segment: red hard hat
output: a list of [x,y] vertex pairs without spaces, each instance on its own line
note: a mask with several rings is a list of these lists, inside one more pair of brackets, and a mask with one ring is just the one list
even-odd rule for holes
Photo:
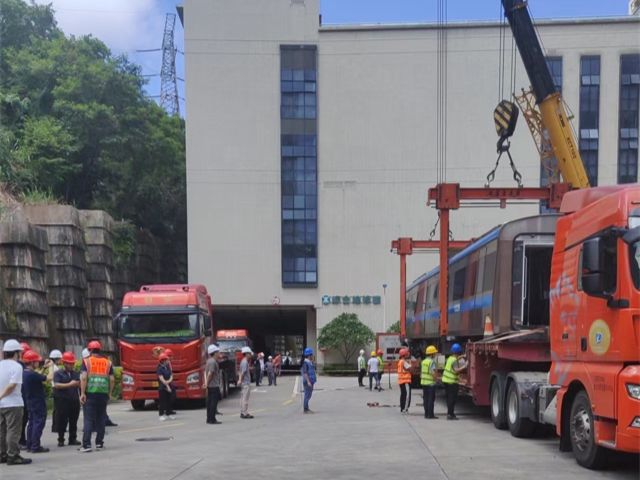
[[404,356],[408,355],[409,352],[408,351],[406,348],[402,348],[399,350],[399,354],[401,357]]
[[40,361],[42,361],[42,357],[35,351],[33,350],[29,350],[23,353],[23,362],[26,363],[30,363]]
[[62,356],[62,362],[65,363],[75,363],[76,361],[74,354],[71,352],[64,352]]
[[158,361],[168,360],[169,357],[168,356],[166,353],[161,353],[163,354],[160,354],[158,358],[160,360]]
[[90,341],[87,348],[90,350],[96,349],[97,350],[101,350],[102,348],[100,342],[96,340],[92,340],[94,341]]
[[383,351],[382,350],[378,350],[377,353],[378,356],[382,356],[383,355]]
[[20,344],[21,348],[22,346],[23,352],[26,352],[32,349],[30,347],[26,342],[21,342]]
[[174,356],[174,354],[171,349],[167,349],[164,351],[164,355],[165,354],[169,357]]

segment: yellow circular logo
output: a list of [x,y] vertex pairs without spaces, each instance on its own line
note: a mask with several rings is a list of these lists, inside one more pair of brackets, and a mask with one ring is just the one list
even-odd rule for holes
[[597,355],[603,355],[608,351],[610,344],[610,331],[608,325],[601,319],[594,321],[589,330],[589,345],[592,352]]

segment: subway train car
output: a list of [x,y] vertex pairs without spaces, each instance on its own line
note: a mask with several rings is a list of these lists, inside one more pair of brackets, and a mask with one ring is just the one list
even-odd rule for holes
[[492,327],[495,336],[506,332],[549,326],[549,299],[551,263],[556,225],[559,215],[539,215],[509,222],[494,228],[449,260],[448,309],[448,337],[440,340],[440,321],[439,298],[440,281],[439,266],[419,278],[406,289],[406,333],[412,353],[419,358],[428,345],[435,345],[447,352],[450,344],[482,339],[487,328]]

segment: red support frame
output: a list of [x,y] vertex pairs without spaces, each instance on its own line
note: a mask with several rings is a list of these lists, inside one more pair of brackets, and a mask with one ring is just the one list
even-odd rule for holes
[[449,241],[450,221],[450,211],[459,209],[462,200],[489,201],[500,201],[500,208],[506,208],[507,201],[546,200],[550,208],[559,209],[563,195],[571,190],[571,184],[555,183],[547,187],[529,188],[461,188],[460,184],[450,183],[443,183],[429,190],[427,204],[434,202],[440,216],[440,240],[434,241],[420,241],[409,238],[400,238],[392,242],[392,248],[400,257],[400,315],[401,337],[406,339],[406,256],[413,254],[414,250],[438,249],[440,254],[440,297],[439,301],[441,318],[440,327],[441,336],[446,336],[448,332],[448,291],[449,249],[462,249],[469,245],[469,241]]

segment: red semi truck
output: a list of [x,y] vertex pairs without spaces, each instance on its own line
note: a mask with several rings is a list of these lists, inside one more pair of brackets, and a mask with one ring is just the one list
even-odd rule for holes
[[[137,292],[128,292],[124,297],[121,311],[114,320],[114,331],[117,337],[122,368],[122,399],[130,401],[134,409],[143,409],[147,400],[158,400],[157,352],[169,348],[174,354],[172,362],[177,399],[201,400],[206,397],[206,391],[203,387],[204,369],[207,358],[207,349],[213,340],[212,331],[212,310],[211,299],[204,285],[149,285],[143,287]],[[235,354],[224,352],[220,364],[224,380],[222,388],[223,397],[227,396],[229,387],[237,383],[237,371]]]

